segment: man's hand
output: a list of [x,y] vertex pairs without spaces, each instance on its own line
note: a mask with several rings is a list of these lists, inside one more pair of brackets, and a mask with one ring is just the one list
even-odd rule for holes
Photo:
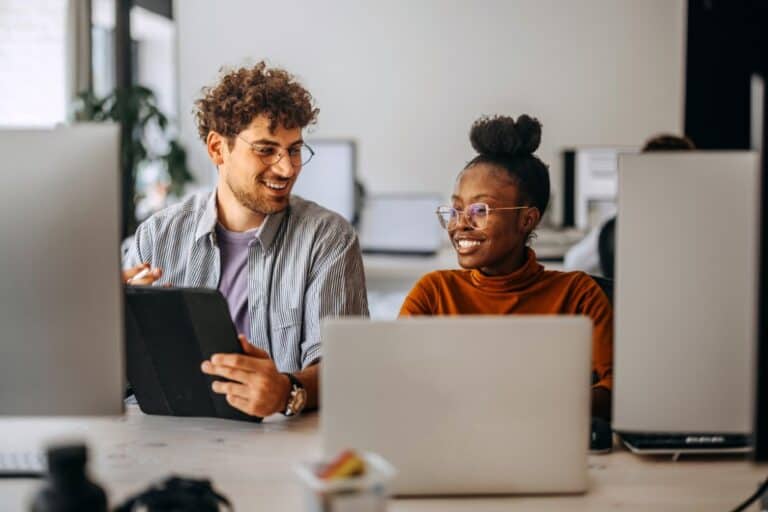
[[214,381],[212,387],[214,392],[226,395],[227,402],[232,406],[250,415],[265,417],[285,410],[291,386],[290,380],[279,371],[266,352],[250,344],[244,335],[240,335],[239,340],[246,355],[238,354],[214,354],[209,361],[203,361],[201,368],[204,373],[229,379],[234,382]]
[[123,283],[131,285],[150,285],[159,279],[162,274],[162,270],[159,268],[153,268],[147,263],[143,263],[131,268],[123,270],[122,275]]

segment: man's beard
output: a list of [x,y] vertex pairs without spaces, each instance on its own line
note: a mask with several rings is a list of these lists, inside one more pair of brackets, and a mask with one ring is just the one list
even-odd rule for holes
[[[255,213],[267,215],[281,211],[286,207],[286,203],[279,203],[259,196],[258,194],[240,187],[232,183],[230,179],[227,179],[228,186],[239,203],[250,210]],[[256,187],[260,186],[258,183]]]

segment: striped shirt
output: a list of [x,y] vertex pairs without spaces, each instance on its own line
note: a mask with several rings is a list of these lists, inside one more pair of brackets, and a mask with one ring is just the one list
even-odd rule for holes
[[[281,372],[294,372],[309,366],[321,357],[320,322],[322,318],[348,315],[369,316],[362,259],[357,236],[353,228],[340,216],[298,196],[291,196],[288,208],[266,218],[257,243],[250,245],[248,257],[248,309],[252,344],[268,352]],[[124,261],[126,268],[146,261],[164,271],[156,285],[217,288],[220,280],[221,260],[216,238],[216,190],[212,193],[196,195],[156,213],[139,226]]]

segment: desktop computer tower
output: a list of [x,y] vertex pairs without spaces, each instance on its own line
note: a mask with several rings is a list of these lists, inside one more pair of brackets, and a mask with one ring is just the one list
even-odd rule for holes
[[[758,199],[758,153],[746,151],[691,151],[620,156],[619,170],[619,204],[617,220],[617,248],[615,306],[615,346],[614,429],[631,437],[654,435],[673,452],[695,447],[697,452],[726,448],[743,451],[748,447],[753,415],[755,338],[756,331]],[[674,447],[675,435],[681,444]]]

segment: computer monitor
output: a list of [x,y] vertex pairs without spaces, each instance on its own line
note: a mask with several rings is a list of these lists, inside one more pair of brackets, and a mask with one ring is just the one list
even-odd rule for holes
[[446,237],[445,232],[440,226],[435,213],[442,201],[439,194],[398,194],[384,194],[368,195],[365,199],[359,228],[361,249],[364,253],[375,254],[429,256],[437,253]]
[[637,153],[640,148],[628,147],[584,147],[567,149],[563,153],[563,185],[562,189],[563,227],[574,227],[584,230],[590,229],[615,214],[617,190],[617,168],[619,155]]
[[679,434],[684,444],[673,451],[682,451],[688,446],[706,449],[728,444],[730,448],[746,448],[752,428],[752,416],[757,246],[757,153],[747,151],[696,151],[673,153],[650,153],[621,156],[619,170],[619,209],[617,219],[617,238],[615,335],[614,430],[630,434]]
[[123,344],[123,322],[119,257],[120,207],[118,153],[118,127],[107,124],[80,124],[49,130],[0,130],[0,152],[4,159],[0,200],[3,210],[0,223],[0,415],[104,415],[121,413],[124,388]]
[[307,144],[313,149],[315,153],[312,159],[303,169],[293,188],[293,193],[338,213],[353,224],[357,220],[358,202],[356,182],[356,145],[353,140],[341,139],[308,139]]

